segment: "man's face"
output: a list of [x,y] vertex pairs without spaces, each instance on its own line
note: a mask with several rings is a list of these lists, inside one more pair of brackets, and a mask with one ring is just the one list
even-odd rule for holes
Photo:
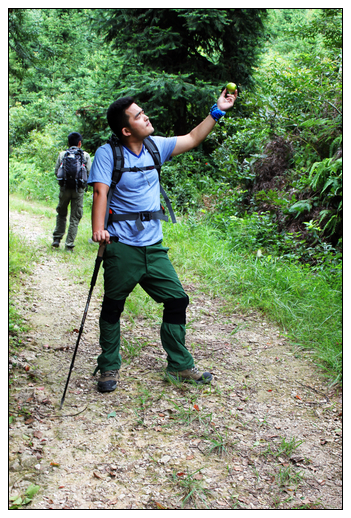
[[123,129],[123,131],[127,131],[126,136],[130,135],[138,139],[143,140],[154,132],[154,129],[147,116],[142,109],[137,104],[133,103],[125,112],[129,119],[129,126]]

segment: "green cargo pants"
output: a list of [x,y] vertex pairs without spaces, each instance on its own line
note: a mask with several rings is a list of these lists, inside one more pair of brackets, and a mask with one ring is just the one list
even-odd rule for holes
[[161,242],[145,247],[136,247],[123,244],[119,242],[113,242],[106,246],[103,263],[105,293],[100,318],[100,345],[102,352],[98,358],[98,364],[95,373],[99,370],[103,372],[120,368],[122,362],[120,352],[120,316],[124,307],[125,300],[138,283],[156,302],[164,304],[163,319],[160,332],[161,342],[167,354],[167,371],[182,371],[193,367],[194,361],[192,356],[185,346],[185,313],[189,300],[168,257],[168,248],[163,247]]
[[71,204],[70,211],[70,221],[68,231],[66,238],[66,247],[70,248],[74,246],[74,242],[78,231],[78,226],[83,214],[83,210],[84,188],[79,188],[78,190],[61,187],[59,195],[59,201],[56,209],[57,213],[56,222],[56,226],[53,235],[54,242],[56,240],[61,241],[65,232],[68,209],[69,202]]

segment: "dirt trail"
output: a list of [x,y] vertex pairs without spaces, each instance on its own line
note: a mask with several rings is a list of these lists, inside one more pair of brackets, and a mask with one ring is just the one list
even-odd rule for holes
[[336,389],[331,390],[313,362],[313,355],[294,350],[276,328],[256,314],[242,315],[229,308],[226,301],[206,295],[193,282],[184,282],[189,297],[187,342],[199,366],[211,370],[215,378],[211,387],[174,386],[164,382],[165,355],[159,340],[159,318],[142,316],[133,320],[123,318],[124,358],[118,390],[103,396],[96,391],[96,380],[92,376],[98,353],[98,320],[101,302],[101,283],[94,292],[63,409],[59,407],[88,293],[87,286],[76,281],[62,250],[54,254],[40,244],[45,237],[40,218],[24,212],[10,214],[10,227],[41,248],[42,254],[31,277],[24,281],[16,302],[32,329],[24,339],[25,347],[18,356],[9,358],[15,380],[10,391],[10,409],[15,417],[9,432],[10,496],[22,495],[31,483],[41,487],[26,508],[31,509],[302,509],[342,509],[341,395]]

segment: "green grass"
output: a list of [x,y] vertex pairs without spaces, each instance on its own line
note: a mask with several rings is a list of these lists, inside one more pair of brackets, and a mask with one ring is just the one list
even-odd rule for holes
[[225,242],[219,238],[214,231],[202,224],[189,226],[186,221],[173,225],[164,225],[165,245],[170,247],[170,257],[181,277],[192,278],[197,277],[203,287],[215,295],[228,298],[233,306],[243,311],[259,310],[268,318],[279,325],[293,344],[315,352],[315,362],[320,365],[334,382],[340,381],[342,369],[342,291],[341,276],[332,275],[325,272],[312,272],[306,267],[271,257],[258,259],[252,255],[229,250]]
[[211,494],[211,491],[204,486],[204,482],[201,478],[197,478],[197,474],[201,473],[201,468],[190,474],[177,474],[174,470],[172,476],[172,481],[175,487],[175,490],[179,488],[182,502],[182,509],[188,502],[192,507],[190,508],[197,508],[197,503],[200,502],[205,505],[206,508],[209,508],[206,501],[208,496]]
[[9,235],[9,270],[10,286],[12,281],[13,282],[18,279],[21,274],[28,274],[32,272],[34,262],[35,258],[35,251],[26,241],[23,237],[16,234],[10,230]]
[[9,279],[9,299],[8,322],[8,327],[10,338],[10,349],[16,348],[21,342],[21,334],[27,329],[22,316],[15,306],[14,301],[14,296],[20,285],[22,277],[31,273],[33,269],[35,257],[35,252],[22,237],[15,235],[11,230],[9,233],[9,261],[8,265]]

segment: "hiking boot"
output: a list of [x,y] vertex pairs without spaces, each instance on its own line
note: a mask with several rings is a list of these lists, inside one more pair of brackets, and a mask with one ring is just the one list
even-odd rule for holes
[[117,380],[119,376],[119,371],[117,370],[112,370],[101,373],[98,383],[98,387],[97,387],[99,392],[111,392],[115,390],[117,386]]
[[168,378],[169,381],[180,382],[192,382],[198,384],[203,384],[210,383],[212,379],[211,373],[205,372],[201,374],[197,367],[193,366],[193,368],[182,371],[176,372],[172,372],[166,371],[166,379]]
[[52,247],[57,248],[60,246],[60,240],[56,239],[55,238],[52,244]]
[[65,250],[69,252],[73,252],[74,246],[76,245],[70,246],[65,245]]

